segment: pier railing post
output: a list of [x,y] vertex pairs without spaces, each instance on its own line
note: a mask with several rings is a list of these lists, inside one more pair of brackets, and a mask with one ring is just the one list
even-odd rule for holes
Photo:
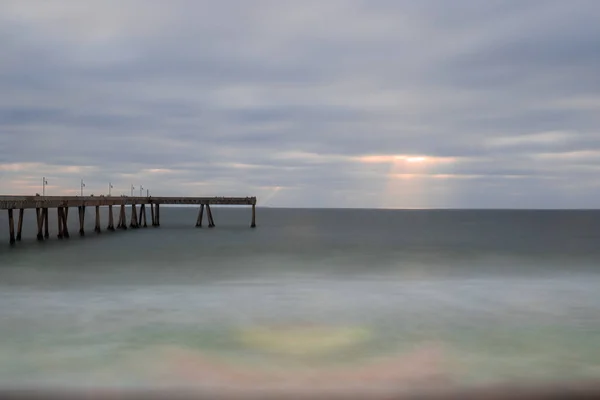
[[11,245],[15,244],[15,239],[14,224],[13,209],[8,209],[8,213],[9,233],[10,237],[9,241]]
[[19,210],[19,218],[18,222],[16,239],[17,241],[21,241],[22,232],[23,220],[24,214],[24,210],[25,209],[21,208]]

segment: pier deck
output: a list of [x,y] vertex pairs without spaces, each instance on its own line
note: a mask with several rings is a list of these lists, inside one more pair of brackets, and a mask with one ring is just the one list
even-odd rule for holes
[[103,196],[25,196],[0,195],[0,209],[16,209],[70,207],[87,206],[97,206],[143,204],[194,205],[256,205],[256,197],[153,197]]

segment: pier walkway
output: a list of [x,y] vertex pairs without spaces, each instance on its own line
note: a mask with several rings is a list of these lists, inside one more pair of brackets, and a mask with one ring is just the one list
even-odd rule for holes
[[[205,208],[209,227],[215,227],[210,205],[247,205],[252,207],[251,228],[256,227],[256,197],[166,197],[92,196],[30,196],[0,195],[0,210],[8,210],[8,220],[11,245],[21,240],[24,213],[25,209],[35,209],[37,220],[37,240],[49,239],[48,213],[50,209],[56,208],[58,225],[57,230],[57,237],[61,239],[70,237],[67,226],[69,209],[77,207],[79,220],[79,235],[84,235],[85,207],[95,207],[95,232],[101,232],[100,207],[108,207],[108,221],[107,230],[147,227],[146,208],[150,208],[151,225],[155,227],[160,226],[160,205],[198,205],[199,209],[195,227],[201,227]],[[118,224],[114,226],[113,206],[119,207],[118,218]],[[15,210],[19,211],[15,235]],[[128,224],[126,209],[128,205],[131,210]]]

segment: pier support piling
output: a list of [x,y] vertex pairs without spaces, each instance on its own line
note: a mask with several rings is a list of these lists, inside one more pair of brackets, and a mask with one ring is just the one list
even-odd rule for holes
[[124,229],[122,228],[123,224],[123,211],[124,205],[121,205],[119,208],[119,214],[117,226],[116,228],[119,229]]
[[97,204],[95,207],[95,229],[94,229],[96,233],[101,233],[100,220],[100,208]]
[[139,220],[140,225],[141,225],[143,220],[143,225],[142,225],[145,229],[147,227],[146,212],[145,204],[141,204],[140,209],[140,222]]
[[131,212],[130,227],[133,228],[139,228],[139,226],[137,216],[136,204],[135,203],[131,205]]
[[23,220],[24,214],[24,210],[25,209],[21,208],[19,210],[19,216],[17,228],[17,232],[16,239],[17,241],[21,241],[22,232]]
[[202,227],[202,223],[204,210],[204,204],[203,204],[201,205],[200,206],[199,211],[196,224],[196,227]]
[[8,215],[9,231],[10,237],[9,241],[11,245],[15,244],[15,239],[14,224],[13,209],[8,209]]
[[107,230],[111,231],[115,231],[114,222],[113,211],[113,207],[114,206],[110,205],[108,207],[108,217],[109,221],[108,223]]
[[85,206],[80,206],[78,207],[79,215],[79,226],[80,226],[79,230],[80,236],[85,236],[84,226],[85,212]]
[[63,238],[68,239],[70,236],[68,230],[68,217],[69,207],[63,207],[62,217],[63,221],[62,224],[63,234]]
[[206,204],[207,214],[209,224],[208,227],[211,228],[215,227],[215,226],[212,214],[211,209],[209,204]]
[[63,221],[64,221],[62,216],[63,212],[63,208],[61,207],[57,207],[57,219],[58,231],[57,236],[59,239],[63,239]]
[[150,203],[151,222],[151,224],[154,228],[156,226],[155,211],[154,203]]
[[126,215],[125,205],[123,203],[120,208],[120,212],[118,228],[124,230],[128,229],[127,228]]
[[43,213],[41,209],[40,208],[36,208],[37,226],[38,227],[37,240],[39,241],[43,240],[43,232],[42,234],[43,228]]
[[49,238],[49,223],[48,208],[43,208],[44,220],[44,238],[47,239]]
[[119,214],[117,226],[116,228],[118,229],[122,229],[122,206],[123,208],[122,204],[119,208]]
[[[11,233],[11,242],[22,241],[24,214],[25,209],[35,209],[36,213],[37,233],[37,240],[42,241],[49,238],[49,210],[56,209],[57,218],[56,223],[57,231],[55,235],[61,239],[69,238],[68,223],[68,213],[70,207],[78,207],[79,232],[81,236],[85,236],[85,221],[86,207],[95,207],[95,211],[90,216],[95,217],[94,231],[98,233],[102,232],[100,211],[101,207],[108,206],[108,222],[103,229],[111,231],[130,228],[135,229],[148,226],[148,219],[147,212],[150,212],[152,226],[160,227],[160,205],[195,205],[199,207],[195,227],[203,227],[205,215],[209,229],[216,227],[211,205],[246,205],[252,207],[251,227],[256,228],[256,197],[165,197],[87,196],[27,196],[7,195],[0,197],[0,210],[10,210],[11,217],[9,221]],[[131,204],[131,214],[127,216],[127,208]],[[120,206],[120,211],[113,211],[114,206]],[[16,213],[19,209],[19,217],[17,222]],[[115,227],[115,220],[118,216],[118,224]],[[116,217],[114,212],[119,213]]]

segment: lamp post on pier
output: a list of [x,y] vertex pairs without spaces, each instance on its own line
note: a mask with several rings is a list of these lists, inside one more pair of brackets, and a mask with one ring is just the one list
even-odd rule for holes
[[85,187],[85,183],[84,183],[83,179],[81,179],[80,188],[80,193],[82,198],[83,196],[83,188]]
[[133,197],[133,193],[135,188],[133,184],[131,184],[131,197]]
[[48,182],[44,176],[43,178],[43,194],[41,195],[45,196],[45,188],[48,183]]
[[108,196],[111,197],[111,190],[113,187],[112,183],[109,182],[109,185]]
[[140,185],[140,197],[144,196],[143,195],[143,189],[144,189],[142,185]]

